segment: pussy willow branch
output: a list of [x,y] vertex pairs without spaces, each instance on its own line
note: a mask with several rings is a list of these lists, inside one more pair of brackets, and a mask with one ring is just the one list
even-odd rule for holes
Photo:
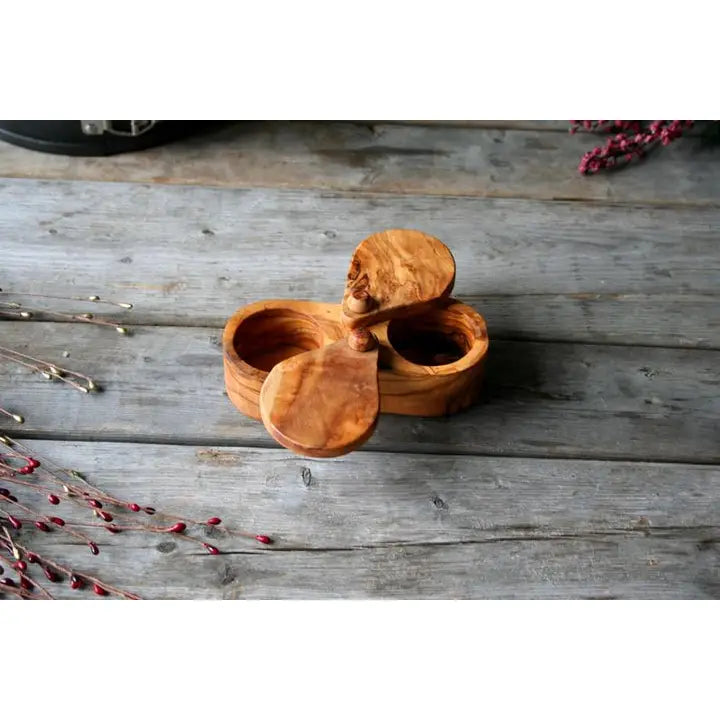
[[24,421],[24,417],[18,414],[6,409],[7,408],[0,407],[0,414],[9,417],[21,425]]
[[25,319],[32,319],[36,314],[41,315],[48,315],[67,320],[83,322],[95,325],[111,327],[121,334],[128,334],[127,328],[115,322],[109,320],[97,318],[92,313],[74,314],[67,313],[41,308],[36,308],[23,305],[16,303],[4,303],[0,302],[0,313],[16,318]]
[[28,293],[9,291],[4,291],[0,288],[0,294],[7,296],[8,295],[16,297],[29,297],[47,299],[52,299],[85,302],[91,302],[97,304],[106,304],[129,310],[134,306],[130,303],[119,302],[103,299],[99,295],[84,296],[63,296]]
[[[44,377],[49,380],[59,380],[82,392],[87,393],[94,390],[99,390],[98,385],[88,376],[83,374],[40,359],[0,345],[0,358],[19,364],[41,374]],[[82,380],[87,384],[83,385],[72,379],[68,375]]]

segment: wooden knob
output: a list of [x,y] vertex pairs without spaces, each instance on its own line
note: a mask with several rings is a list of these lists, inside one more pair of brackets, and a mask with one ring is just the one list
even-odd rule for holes
[[377,341],[374,335],[369,331],[364,328],[360,328],[355,330],[348,335],[348,344],[352,350],[359,352],[366,352],[374,349],[377,345]]
[[373,301],[369,294],[366,290],[353,290],[347,299],[347,308],[352,312],[360,314],[367,313],[372,307]]

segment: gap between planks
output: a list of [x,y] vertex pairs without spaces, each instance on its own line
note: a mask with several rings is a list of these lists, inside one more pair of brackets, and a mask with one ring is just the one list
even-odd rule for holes
[[[416,457],[431,454],[438,457],[455,458],[545,460],[591,462],[625,463],[656,465],[676,465],[714,468],[720,465],[720,455],[716,460],[699,461],[692,455],[663,458],[641,458],[631,455],[601,455],[563,454],[554,450],[552,455],[515,450],[505,453],[485,450],[476,451],[460,448],[433,447],[431,451],[418,447],[397,448],[390,444],[375,441],[370,446],[362,445],[352,453],[369,453],[409,456]],[[49,431],[28,431],[18,427],[0,429],[0,434],[10,435],[23,442],[38,441],[73,443],[111,443],[135,445],[193,447],[202,442],[203,446],[221,448],[229,450],[283,450],[272,438],[244,441],[240,443],[220,437],[170,439],[162,437],[148,439],[147,434],[123,435],[82,433],[78,434]],[[293,454],[288,450],[288,458],[299,459],[312,459]]]
[[[630,339],[624,342],[617,339],[609,340],[587,340],[544,337],[528,337],[500,331],[493,333],[492,340],[548,345],[557,344],[610,347],[631,347],[653,349],[712,351],[720,351],[720,345],[682,345],[658,342],[654,343],[645,343]],[[219,331],[225,327],[225,321],[219,319],[214,322],[205,318],[188,317],[184,323],[177,318],[168,321],[162,318],[133,321],[119,317],[115,319],[129,329],[132,336],[132,330],[159,328],[177,328]],[[42,313],[36,313],[35,317],[22,321],[23,324],[40,323],[50,323],[55,325],[88,326],[87,322],[57,319],[49,316],[45,318],[39,317]],[[459,301],[477,307],[478,303],[477,298],[455,297]],[[543,298],[543,295],[530,295],[526,296],[511,296],[515,298],[529,297]],[[5,320],[0,309],[0,324]]]

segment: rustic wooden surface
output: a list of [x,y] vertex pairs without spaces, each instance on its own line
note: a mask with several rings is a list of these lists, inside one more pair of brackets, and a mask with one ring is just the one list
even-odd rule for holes
[[357,192],[484,197],[518,197],[555,200],[611,201],[621,203],[717,205],[720,145],[696,136],[652,154],[652,160],[619,174],[598,176],[588,181],[575,173],[582,153],[603,141],[584,134],[569,136],[566,129],[526,130],[508,128],[370,123],[283,123],[245,122],[206,132],[202,136],[138,154],[121,155],[111,158],[69,158],[26,154],[26,150],[9,146],[0,147],[0,176],[57,179],[142,182],[236,187],[308,187]]
[[81,293],[103,292],[136,303],[129,321],[152,325],[196,325],[221,327],[240,305],[267,298],[284,297],[339,303],[352,249],[378,227],[419,226],[451,247],[457,266],[454,296],[474,306],[485,316],[493,337],[641,345],[720,348],[720,307],[717,301],[720,261],[717,255],[720,208],[681,208],[461,198],[362,196],[307,190],[250,190],[0,179],[0,236],[4,253],[3,289],[25,290],[30,284],[52,294],[65,294],[70,287]]
[[[38,319],[0,322],[0,342],[91,374],[105,390],[87,397],[0,362],[1,403],[27,416],[24,426],[0,425],[60,463],[84,470],[103,488],[184,513],[223,514],[230,523],[277,538],[270,548],[236,538],[218,558],[166,537],[108,536],[98,558],[73,543],[58,548],[64,559],[149,598],[488,597],[613,597],[720,598],[720,168],[717,152],[697,138],[684,139],[628,171],[589,179],[576,176],[578,158],[593,140],[568,134],[556,123],[466,123],[456,124],[248,123],[147,152],[106,159],[58,158],[0,144],[0,288],[56,294],[100,294],[135,303],[130,337],[94,327]],[[238,306],[264,298],[285,297],[340,302],[351,250],[372,231],[413,226],[447,243],[458,262],[455,295],[485,316],[491,340],[484,402],[454,417],[430,419],[382,415],[375,434],[361,450],[336,460],[298,458],[276,446],[261,424],[238,413],[223,392],[221,328]]]
[[[227,524],[274,535],[278,543],[269,549],[243,538],[222,542],[228,554],[210,558],[203,550],[170,536],[109,535],[98,558],[91,556],[86,547],[41,535],[37,547],[54,551],[63,561],[118,581],[127,577],[123,587],[144,597],[227,598],[532,597],[653,597],[716,598],[720,593],[717,526],[720,468],[698,465],[424,455],[358,452],[336,460],[299,458],[283,450],[149,444],[35,442],[38,451],[72,467],[80,460],[90,480],[141,503],[161,504],[182,514],[207,517],[223,502]],[[51,586],[59,597],[77,596],[65,586]],[[126,475],[128,457],[132,458],[134,474]]]

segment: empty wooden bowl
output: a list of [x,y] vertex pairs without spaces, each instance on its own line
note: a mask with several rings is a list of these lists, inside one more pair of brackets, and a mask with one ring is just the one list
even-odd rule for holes
[[262,420],[271,436],[293,452],[314,457],[330,457],[348,453],[370,438],[381,412],[431,417],[456,412],[473,403],[478,397],[488,342],[485,320],[475,310],[449,297],[455,278],[455,263],[449,250],[437,239],[414,230],[389,230],[366,238],[354,252],[341,305],[299,300],[267,300],[244,306],[230,318],[222,335],[226,390],[231,400],[245,415]]

